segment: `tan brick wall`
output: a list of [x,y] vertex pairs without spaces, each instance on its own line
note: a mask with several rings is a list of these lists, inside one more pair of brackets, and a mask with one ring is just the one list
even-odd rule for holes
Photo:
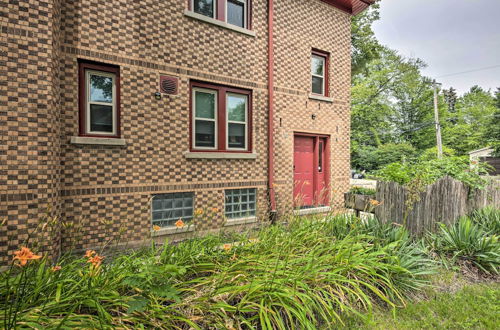
[[[18,249],[43,219],[59,216],[61,206],[59,200],[60,182],[60,136],[58,123],[60,118],[59,99],[59,41],[60,35],[59,26],[61,9],[59,0],[32,1],[22,0],[5,2],[0,7],[0,104],[0,223],[6,221],[0,228],[0,262],[4,262],[9,254]],[[45,231],[38,231],[37,235],[30,235],[41,245],[40,249],[54,253],[59,245],[58,230],[48,232],[49,226],[45,226]]]
[[[349,149],[350,115],[350,16],[320,1],[294,1],[280,0],[275,2],[275,16],[276,22],[275,47],[276,83],[278,90],[276,97],[275,129],[276,143],[276,179],[280,187],[277,191],[280,212],[288,211],[293,202],[293,144],[294,132],[316,133],[330,136],[330,181],[332,192],[332,205],[340,206],[343,200],[343,193],[349,189],[349,175],[350,153]],[[330,79],[329,94],[333,99],[333,103],[309,99],[310,85],[310,56],[313,48],[330,53],[329,75]]]
[[[0,146],[0,157],[11,165],[0,168],[1,189],[11,194],[32,193],[30,201],[10,204],[7,210],[3,201],[0,216],[9,216],[13,236],[23,233],[22,221],[34,220],[45,205],[54,204],[61,209],[61,221],[71,224],[62,231],[63,245],[85,248],[102,244],[125,227],[121,240],[137,241],[148,237],[151,226],[150,199],[153,194],[180,191],[194,191],[196,207],[215,207],[223,209],[223,193],[226,188],[257,187],[259,217],[264,218],[267,211],[267,0],[252,0],[254,38],[184,16],[186,1],[121,0],[117,1],[84,0],[79,1],[62,1],[61,34],[59,38],[55,30],[48,34],[54,36],[48,44],[41,44],[39,31],[26,24],[22,28],[32,34],[31,38],[2,33],[2,60],[13,66],[8,71],[13,81],[26,83],[22,86],[0,85],[1,97],[0,120],[8,123],[0,137],[10,145]],[[349,16],[317,0],[275,0],[276,172],[279,208],[284,210],[291,200],[293,181],[293,131],[324,133],[331,136],[332,185],[338,192],[347,189],[349,164],[349,119],[350,43]],[[225,160],[185,159],[184,152],[188,151],[189,136],[189,79],[253,89],[253,139],[257,160]],[[121,86],[121,131],[127,146],[86,146],[70,144],[70,137],[78,135],[78,58],[120,66]],[[312,47],[331,52],[330,92],[334,100],[333,104],[310,100],[307,96],[310,89],[310,56]],[[42,67],[35,72],[47,87],[36,90],[36,95],[28,95],[28,78],[22,76],[18,67],[23,64],[23,55],[31,59],[33,68]],[[155,99],[160,73],[180,77],[179,95]],[[16,17],[29,14],[10,5],[7,9],[0,6],[2,27],[22,25]],[[200,224],[202,230],[221,228],[223,221],[221,213],[217,220]],[[24,117],[16,114],[23,103],[7,98],[15,96],[31,102]],[[40,8],[55,7],[56,1],[40,1]],[[18,166],[32,174],[23,176],[15,170]],[[32,11],[30,6],[29,17],[47,17]],[[52,199],[40,199],[45,189]],[[28,157],[36,163],[28,166]],[[43,28],[48,29],[49,17]],[[29,3],[20,1],[20,7]],[[44,104],[42,112],[38,104]]]

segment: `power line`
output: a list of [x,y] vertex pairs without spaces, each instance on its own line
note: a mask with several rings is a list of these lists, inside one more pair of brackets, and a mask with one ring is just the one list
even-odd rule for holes
[[495,66],[490,66],[476,69],[465,71],[455,73],[447,74],[436,77],[437,78],[447,77],[452,76],[458,75],[475,72],[482,71],[494,68],[499,68],[500,66],[500,65],[493,65]]

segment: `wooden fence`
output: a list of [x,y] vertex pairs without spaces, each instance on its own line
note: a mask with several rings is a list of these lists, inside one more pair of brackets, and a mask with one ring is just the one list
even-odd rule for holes
[[[459,217],[467,214],[473,210],[482,208],[490,205],[500,208],[500,180],[496,180],[490,183],[487,188],[480,190],[473,190],[469,195],[469,189],[462,183],[450,177],[446,177],[427,187],[426,191],[420,193],[420,201],[416,202],[408,213],[406,220],[406,225],[411,232],[417,234],[423,233],[428,230],[435,230],[437,222],[449,224],[453,223]],[[405,204],[406,197],[408,193],[406,189],[398,184],[393,182],[378,182],[375,199],[383,204],[374,208],[374,212],[377,217],[383,221],[403,224],[405,215],[407,208]]]

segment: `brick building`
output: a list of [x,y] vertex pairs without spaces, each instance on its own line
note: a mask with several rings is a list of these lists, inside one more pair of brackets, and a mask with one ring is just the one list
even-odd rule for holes
[[[0,255],[3,260],[26,239],[28,232],[44,214],[55,217],[64,227],[43,236],[44,247],[56,252],[78,234],[76,248],[90,248],[119,233],[123,242],[140,241],[150,236],[153,224],[163,228],[154,234],[163,237],[226,227],[249,225],[295,207],[308,208],[312,212],[339,205],[349,184],[350,74],[350,18],[367,7],[372,0],[79,0],[9,0],[0,4],[0,204],[0,220],[7,220],[0,229]],[[190,226],[178,229],[173,225],[180,217]],[[203,209],[203,215],[194,215],[196,209]]]

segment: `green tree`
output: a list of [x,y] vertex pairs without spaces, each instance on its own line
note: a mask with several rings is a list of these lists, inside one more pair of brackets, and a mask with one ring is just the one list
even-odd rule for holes
[[[456,112],[443,123],[443,143],[448,146],[456,150],[459,155],[464,155],[473,150],[488,146],[489,141],[494,140],[494,123],[492,123],[492,119],[496,110],[495,100],[489,91],[486,91],[478,86],[473,86],[469,91],[462,96],[458,98],[456,105]],[[489,136],[489,132],[493,132],[493,136]]]
[[380,57],[380,52],[382,48],[375,36],[372,26],[373,22],[380,20],[379,5],[380,4],[376,3],[370,7],[370,8],[359,15],[353,17],[351,23],[351,34],[352,56],[352,73],[355,74],[361,72],[369,62]]
[[497,88],[497,91],[495,93],[494,103],[496,107],[496,109],[486,126],[483,137],[488,145],[494,148],[495,152],[494,153],[496,157],[500,157],[500,88]]

